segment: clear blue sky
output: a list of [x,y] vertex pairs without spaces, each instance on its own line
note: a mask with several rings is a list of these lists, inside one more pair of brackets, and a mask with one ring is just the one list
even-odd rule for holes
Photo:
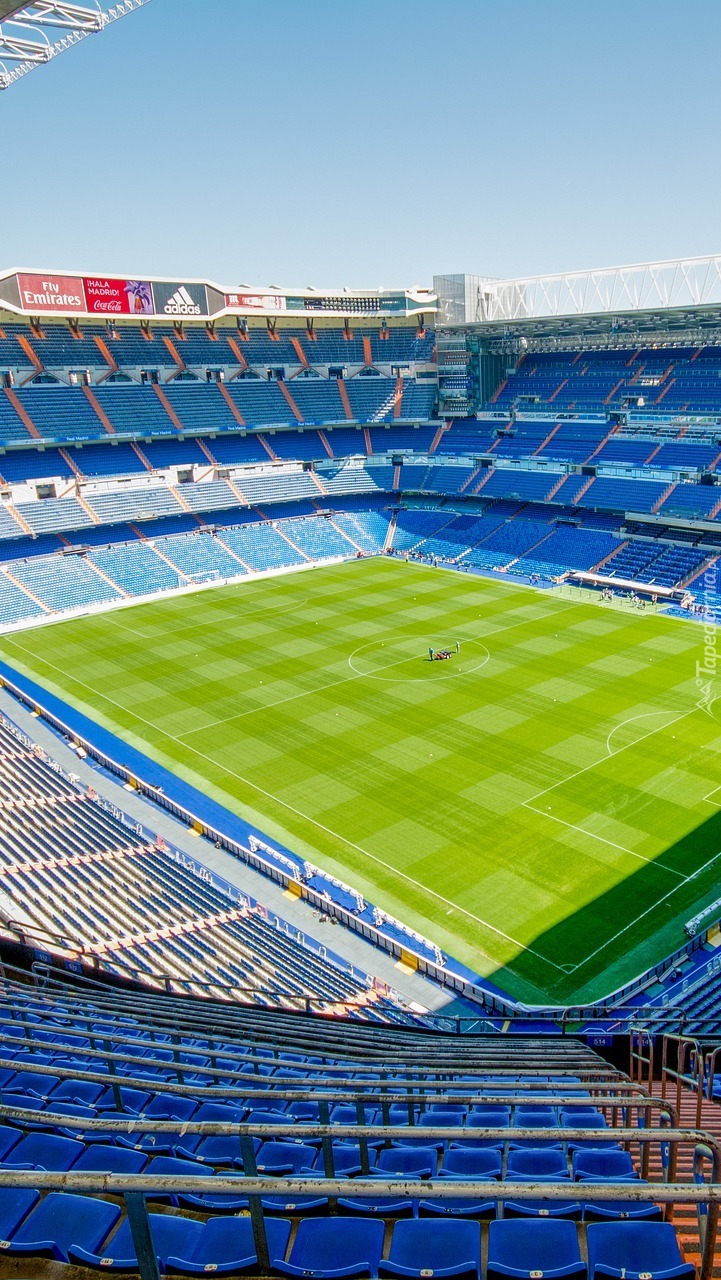
[[0,94],[0,265],[83,268],[87,271],[209,277],[228,283],[367,287],[429,284],[434,271],[471,271],[508,276],[721,251],[719,132],[721,5],[718,0],[298,0],[151,0],[150,4]]

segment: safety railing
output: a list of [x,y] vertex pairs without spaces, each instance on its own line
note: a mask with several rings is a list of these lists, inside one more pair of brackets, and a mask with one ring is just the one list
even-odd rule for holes
[[[680,1113],[682,1093],[684,1087],[690,1090],[696,1097],[695,1125],[700,1126],[703,1106],[703,1089],[705,1053],[700,1043],[695,1038],[667,1033],[663,1035],[661,1058],[661,1097],[665,1099],[670,1086],[675,1086],[675,1104],[677,1113]],[[670,1057],[672,1048],[675,1048],[675,1066],[671,1065]]]
[[[531,1090],[484,1092],[455,1079],[445,1088],[428,1083],[422,1085],[416,1080],[393,1082],[355,1080],[346,1084],[303,1077],[275,1088],[268,1085],[268,1077],[250,1076],[227,1070],[220,1072],[222,1084],[186,1083],[157,1079],[155,1090],[165,1096],[197,1100],[200,1088],[204,1101],[221,1101],[231,1104],[234,1100],[283,1103],[314,1102],[320,1108],[325,1105],[353,1105],[362,1110],[371,1104],[382,1111],[385,1124],[390,1124],[390,1107],[404,1105],[408,1108],[409,1126],[416,1127],[415,1110],[452,1103],[459,1108],[531,1108],[578,1109],[580,1104],[601,1111],[611,1111],[611,1122],[606,1131],[615,1135],[620,1115],[626,1120],[629,1112],[636,1112],[639,1128],[649,1128],[654,1114],[658,1115],[661,1124],[676,1126],[678,1118],[674,1107],[664,1100],[630,1092],[620,1082],[611,1093],[612,1086],[599,1086],[599,1093],[568,1087],[547,1090],[541,1098]],[[153,1080],[146,1075],[112,1070],[115,1061],[127,1062],[128,1058],[119,1054],[108,1057],[108,1072],[63,1067],[51,1063],[21,1064],[22,1073],[48,1079],[101,1085],[112,1093],[116,1110],[128,1113],[128,1124],[144,1127],[144,1118],[124,1106],[121,1089],[132,1089],[152,1093]],[[18,1068],[17,1059],[0,1056],[0,1071],[12,1071]],[[0,1095],[2,1111],[7,1111],[13,1091],[4,1089]],[[288,1128],[296,1129],[295,1118],[288,1114],[286,1121]],[[137,1066],[148,1065],[148,1059],[140,1059]],[[186,1068],[188,1073],[198,1075],[199,1070]]]
[[653,1036],[646,1027],[632,1027],[629,1036],[629,1072],[630,1078],[640,1085],[650,1085],[654,1078],[655,1064],[655,1044]]
[[[700,1280],[711,1280],[716,1245],[721,1187],[721,1146],[714,1136],[692,1128],[617,1128],[612,1131],[616,1141],[650,1148],[656,1142],[669,1151],[662,1183],[645,1183],[631,1180],[608,1183],[581,1182],[531,1182],[369,1177],[368,1142],[374,1139],[386,1143],[408,1138],[407,1126],[331,1125],[325,1122],[295,1126],[297,1141],[321,1142],[322,1176],[259,1176],[254,1139],[277,1139],[277,1125],[177,1121],[145,1121],[138,1117],[143,1133],[238,1137],[243,1173],[215,1173],[210,1176],[82,1173],[0,1169],[0,1188],[8,1187],[123,1196],[142,1280],[160,1280],[146,1198],[176,1194],[241,1196],[248,1204],[259,1273],[273,1275],[273,1260],[269,1252],[262,1198],[268,1195],[287,1197],[290,1209],[310,1191],[333,1202],[351,1190],[354,1198],[400,1197],[413,1202],[430,1197],[492,1201],[501,1207],[505,1200],[568,1200],[570,1186],[585,1205],[619,1200],[662,1205],[665,1218],[670,1221],[675,1204],[696,1205],[701,1256]],[[335,1173],[333,1139],[357,1142],[366,1159],[360,1175],[353,1178],[338,1178]],[[513,1140],[587,1142],[589,1130],[581,1128],[548,1129],[519,1127],[513,1131]],[[67,1131],[133,1134],[133,1125],[121,1119],[87,1119],[65,1116],[59,1118]],[[432,1143],[468,1139],[467,1128],[418,1125],[413,1138]],[[694,1154],[694,1182],[674,1182],[675,1153],[679,1145],[692,1145]],[[0,1116],[16,1124],[38,1124],[38,1112],[1,1108]],[[507,1129],[490,1127],[473,1131],[473,1137],[506,1144],[510,1137]],[[710,1180],[705,1178],[705,1165],[710,1165]]]
[[[220,1075],[225,1079],[234,1074],[230,1062],[236,1062],[238,1076],[248,1081],[252,1067],[258,1081],[267,1081],[268,1067],[291,1069],[297,1078],[303,1064],[310,1079],[341,1080],[352,1070],[356,1078],[364,1072],[382,1078],[401,1071],[420,1080],[445,1079],[449,1081],[481,1072],[500,1083],[505,1080],[514,1085],[523,1074],[547,1075],[550,1068],[558,1073],[552,1083],[557,1089],[564,1076],[572,1076],[567,1086],[572,1091],[593,1089],[598,1092],[629,1088],[642,1094],[645,1090],[602,1062],[580,1057],[553,1058],[534,1046],[524,1053],[498,1057],[477,1055],[447,1064],[439,1063],[432,1053],[384,1055],[380,1063],[372,1058],[364,1060],[347,1051],[337,1063],[304,1063],[296,1052],[290,1059],[245,1050],[240,1044],[236,1053],[221,1037],[217,1048],[210,1042],[203,1046],[185,1045],[175,1029],[172,1039],[149,1040],[141,1034],[146,1025],[140,1021],[135,1034],[110,1026],[106,1031],[88,1030],[89,1047],[83,1049],[86,1060],[132,1061],[137,1048],[139,1066],[182,1070],[181,1061],[185,1062],[185,1070],[196,1078]],[[23,1032],[19,1037],[5,1029],[0,1032],[0,1045],[48,1053],[47,1039],[36,1036],[37,1023],[13,1016],[0,1001],[0,1011]],[[61,1029],[53,1026],[53,1053],[78,1054],[78,1037],[83,1037],[87,1027],[78,1018],[73,1027]],[[152,1046],[156,1056],[149,1060],[146,1055]]]
[[683,1088],[689,1090],[695,1097],[695,1124],[700,1127],[702,1120],[704,1098],[713,1099],[715,1079],[721,1057],[721,1045],[705,1038],[665,1033],[662,1038],[659,1054],[652,1035],[646,1028],[634,1028],[630,1041],[631,1077],[638,1085],[651,1084],[658,1074],[660,1081],[660,1094],[663,1099],[675,1093],[675,1109],[680,1113]]
[[[222,1003],[185,1001],[181,998],[112,989],[84,978],[70,986],[63,971],[44,972],[36,991],[48,1017],[58,1008],[97,1021],[99,1011],[106,1008],[113,1022],[123,1013],[139,1025],[160,1033],[208,1035],[210,1028],[218,1037],[234,1033],[246,1037],[252,1032],[255,1042],[269,1046],[274,1057],[278,1051],[279,1029],[283,1030],[283,1048],[317,1055],[323,1045],[332,1047],[333,1056],[346,1058],[351,1047],[370,1061],[376,1056],[388,1060],[407,1059],[417,1054],[432,1067],[438,1063],[438,1043],[435,1031],[391,1025],[338,1024],[336,1020],[305,1022],[302,1016],[275,1011],[270,1019],[265,1011]],[[504,1036],[470,1036],[456,1041],[453,1056],[466,1067],[475,1062],[489,1064],[511,1051],[517,1061],[527,1056],[529,1044],[543,1063],[538,1065],[538,1071],[549,1070],[554,1063],[569,1070],[573,1063],[596,1074],[604,1068],[597,1056],[577,1040],[528,1036],[512,1041]],[[9,975],[10,966],[5,966],[6,976],[2,986],[8,999],[27,1000],[32,989]],[[28,977],[23,971],[14,970],[20,980]],[[22,1018],[22,1007],[18,1005],[16,1016]]]
[[705,1089],[706,1095],[709,1100],[714,1100],[714,1085],[719,1066],[721,1059],[721,1045],[706,1046],[705,1059],[701,1076],[702,1080],[705,1080]]
[[[421,1014],[411,1013],[402,997],[395,993],[398,1002],[394,1010],[378,1009],[391,1021],[396,1016],[411,1025],[462,1036],[498,1032],[504,1024],[507,1030],[533,1022],[561,1032],[562,1037],[573,1033],[574,1028],[588,1024],[609,1027],[616,1033],[626,1033],[641,1019],[647,1031],[666,1033],[672,1025],[679,1036],[688,1028],[689,1019],[684,1010],[651,1005],[634,1007],[626,1012],[610,1004],[561,1008],[507,1009],[494,1015],[490,1009],[487,1016],[462,1016],[428,1012]],[[8,922],[8,927],[22,942],[52,947],[53,942],[70,953],[72,946],[72,959],[94,970],[105,987],[113,975],[138,984],[150,993],[185,994],[201,999],[214,999],[253,1006],[262,998],[275,1001],[282,1000],[299,1012],[337,1018],[339,1004],[362,1011],[368,1008],[367,998],[346,997],[333,999],[267,989],[185,979],[169,974],[149,974],[115,958],[112,963],[100,964],[94,955],[82,953],[77,944],[34,926],[30,928],[19,922]],[[69,972],[45,962],[35,962],[31,968],[41,982],[46,971],[68,978]],[[704,1018],[704,1025],[711,1025],[721,1037],[721,1013],[718,1018]],[[79,974],[87,981],[93,981],[87,973]],[[104,972],[108,975],[104,984],[101,979]]]

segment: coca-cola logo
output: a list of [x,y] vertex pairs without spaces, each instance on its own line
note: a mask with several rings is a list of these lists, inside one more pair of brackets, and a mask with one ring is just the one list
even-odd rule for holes
[[102,278],[85,278],[84,282],[88,312],[103,314],[148,315],[153,313],[153,305],[151,285],[146,281]]

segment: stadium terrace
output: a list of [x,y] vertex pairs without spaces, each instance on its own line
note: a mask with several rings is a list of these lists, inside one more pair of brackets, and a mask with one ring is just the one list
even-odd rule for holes
[[[625,269],[608,279],[522,282],[438,275],[433,290],[301,290],[18,268],[0,275],[0,946],[4,955],[0,1231],[7,1256],[43,1257],[82,1268],[180,1274],[403,1275],[571,1276],[712,1275],[718,1199],[719,837],[716,628],[721,592],[721,290],[660,300]],[[674,1102],[658,1097],[657,1052],[683,1081]],[[701,1235],[684,1201],[701,1205]]]

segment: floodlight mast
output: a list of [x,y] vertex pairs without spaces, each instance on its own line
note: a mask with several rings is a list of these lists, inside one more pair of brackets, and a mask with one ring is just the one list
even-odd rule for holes
[[118,0],[104,9],[100,7],[99,0],[93,5],[73,3],[68,0],[36,0],[30,3],[7,12],[8,6],[3,4],[0,25],[0,90],[8,88],[22,77],[90,35],[99,33],[109,24],[147,4],[150,0]]

